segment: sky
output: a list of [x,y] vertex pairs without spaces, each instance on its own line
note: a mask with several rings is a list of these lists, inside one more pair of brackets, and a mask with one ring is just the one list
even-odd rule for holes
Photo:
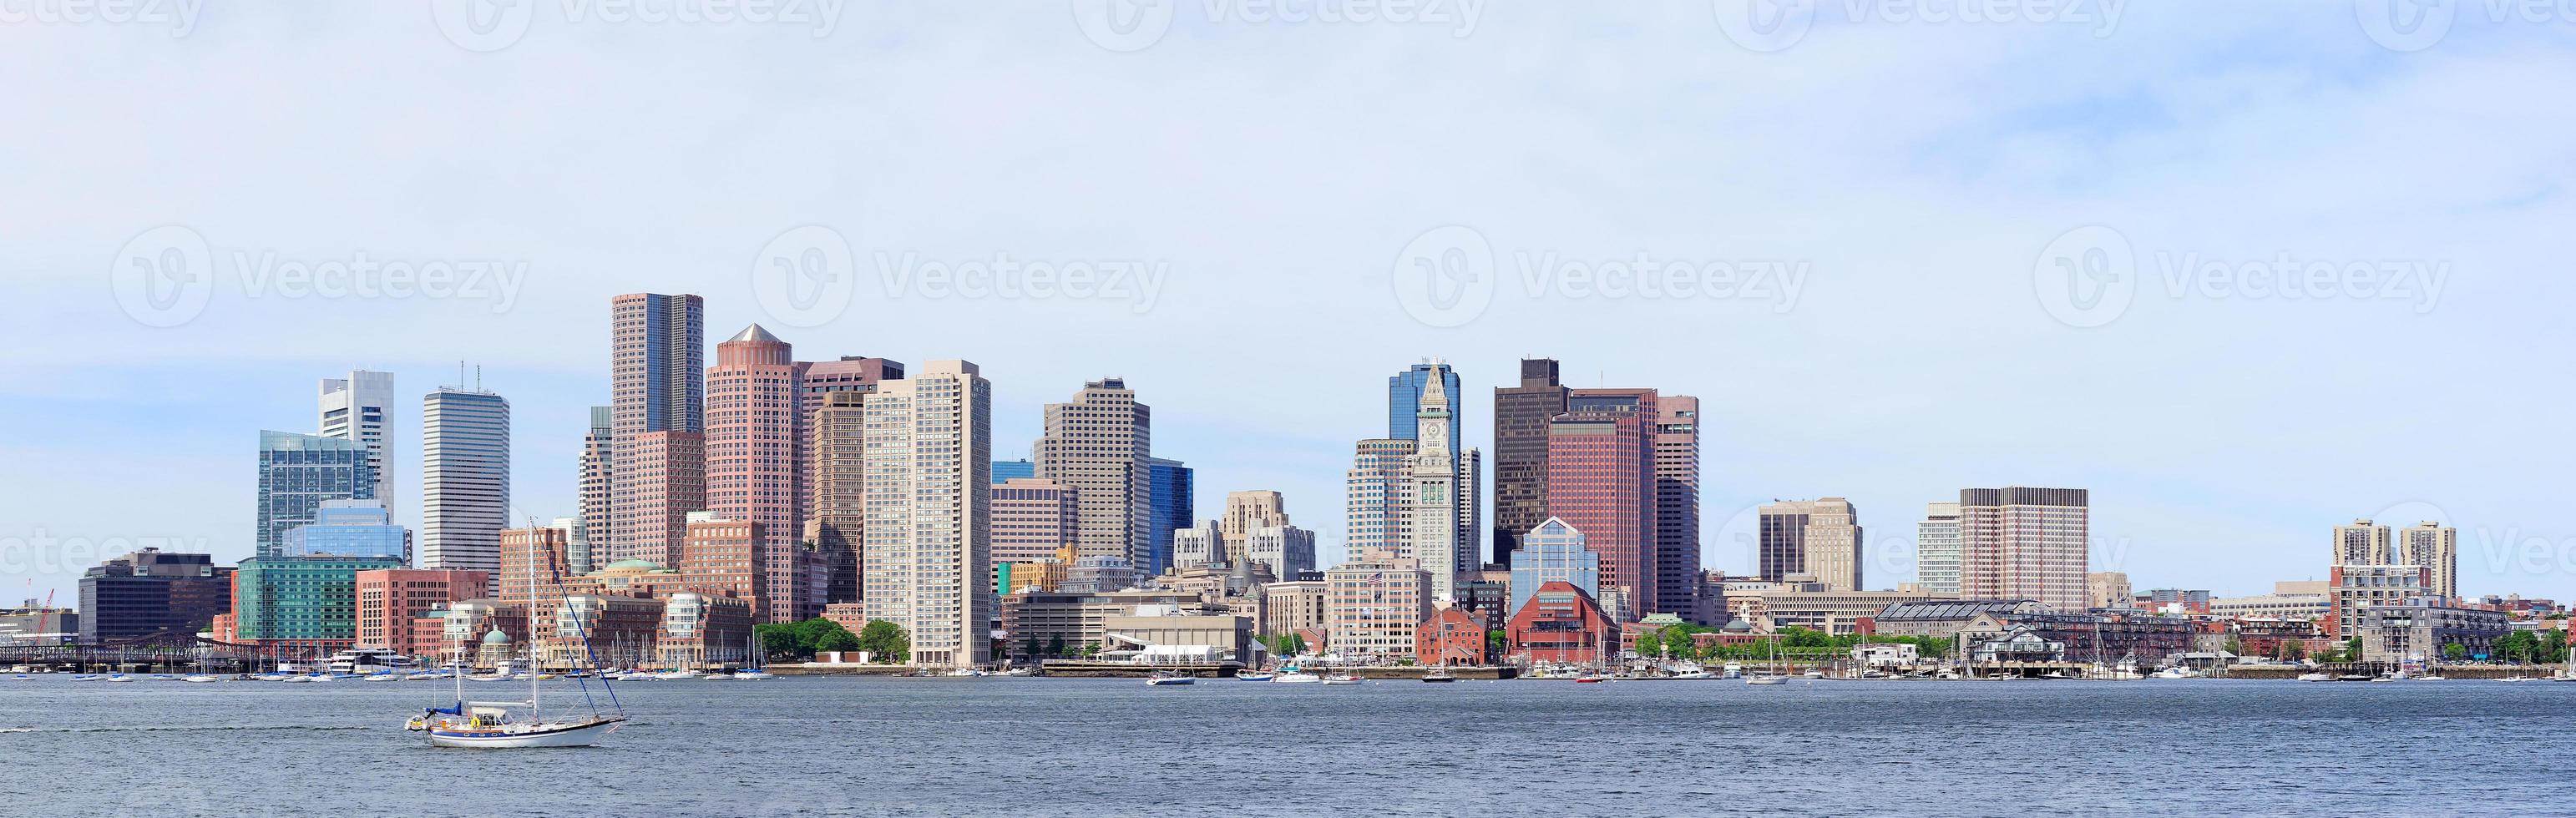
[[639,291],[703,294],[710,344],[759,322],[811,359],[974,360],[994,385],[997,458],[1024,456],[1050,403],[1101,377],[1123,377],[1154,410],[1153,453],[1195,466],[1202,518],[1231,490],[1276,489],[1331,562],[1342,554],[1342,482],[1355,440],[1385,435],[1385,378],[1435,355],[1461,373],[1465,444],[1491,449],[1492,396],[1526,355],[1559,358],[1570,386],[1652,387],[1702,398],[1706,567],[1748,573],[1753,507],[1776,498],[1849,497],[1867,531],[1866,586],[1911,581],[1913,523],[1964,486],[2090,488],[2094,570],[2125,570],[2135,585],[2249,594],[2324,575],[2329,528],[2359,517],[2460,528],[2462,592],[2576,598],[2576,511],[2568,507],[2570,173],[2576,170],[2576,23],[2565,9],[2446,2],[2126,3],[1651,2],[1608,8],[1453,0],[1430,3],[1079,0],[951,7],[799,0],[768,8],[698,0],[208,6],[157,0],[132,13],[36,0],[0,8],[0,198],[0,554],[0,600],[76,594],[81,569],[134,547],[249,554],[258,430],[314,431],[316,381],[363,367],[397,374],[402,521],[418,525],[419,395],[459,380],[459,366],[513,402],[513,518],[572,515],[586,407],[607,402],[608,298]]

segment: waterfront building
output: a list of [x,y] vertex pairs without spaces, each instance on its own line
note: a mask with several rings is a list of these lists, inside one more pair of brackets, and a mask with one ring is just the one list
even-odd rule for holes
[[1069,402],[1045,405],[1043,433],[1033,448],[1039,476],[1070,487],[1077,491],[1078,515],[1077,542],[1080,556],[1117,556],[1134,565],[1150,565],[1152,540],[1149,530],[1152,519],[1151,411],[1119,377],[1089,382]]
[[399,557],[357,557],[318,555],[302,557],[270,556],[243,559],[234,575],[233,629],[235,641],[259,645],[283,656],[323,656],[353,646],[356,638],[357,614],[356,576],[359,572],[407,567]]
[[390,373],[354,369],[346,379],[322,379],[319,388],[317,436],[359,443],[367,452],[365,462],[373,475],[374,497],[383,500],[389,513],[395,508],[395,486],[393,448],[395,438],[394,376]]
[[1076,490],[1055,481],[1037,478],[1017,478],[995,483],[992,489],[992,559],[998,562],[1029,562],[1054,558],[1061,549],[1076,542],[1079,530],[1079,504]]
[[1541,358],[1521,360],[1518,385],[1495,389],[1494,429],[1495,445],[1492,563],[1509,564],[1511,553],[1519,548],[1519,537],[1536,528],[1551,515],[1548,493],[1550,422],[1566,411],[1570,390],[1560,383],[1558,361]]
[[214,565],[209,554],[168,553],[147,547],[86,569],[80,581],[78,633],[81,643],[96,644],[111,640],[128,640],[164,634],[192,636],[232,609],[232,579],[235,567]]
[[1591,597],[1599,592],[1601,571],[1599,555],[1587,547],[1584,533],[1560,519],[1551,517],[1524,536],[1514,538],[1522,544],[1512,557],[1508,585],[1510,597],[1505,618],[1517,613],[1543,586],[1552,583],[1568,583]]
[[1485,618],[1477,613],[1454,607],[1436,609],[1416,630],[1416,662],[1431,667],[1464,666],[1481,666],[1488,663],[1488,634],[1490,629]]
[[1697,596],[1700,567],[1700,480],[1699,401],[1695,396],[1663,395],[1658,397],[1659,414],[1654,439],[1655,489],[1655,558],[1657,598],[1651,606],[1652,610],[1675,613],[1699,625],[1716,626],[1723,622],[1700,620]]
[[1370,439],[1356,443],[1352,468],[1346,474],[1346,553],[1354,558],[1370,555],[1406,556],[1411,546],[1413,487],[1411,462],[1416,446],[1414,440]]
[[1928,504],[1925,518],[1917,523],[1917,583],[1927,592],[1939,594],[1956,594],[1960,593],[1961,573],[1960,508],[1957,502],[1934,502]]
[[[1388,379],[1388,439],[1416,440],[1420,409],[1425,391],[1436,385],[1445,392],[1450,402],[1455,403],[1463,394],[1458,375],[1449,365],[1436,359],[1426,359]],[[1452,411],[1452,425],[1463,429],[1463,414]]]
[[2126,608],[2134,605],[2134,592],[2125,572],[2091,572],[2086,574],[2087,594],[2087,607],[2093,609]]
[[1862,566],[1865,531],[1858,525],[1856,507],[1844,498],[1828,497],[1815,500],[1779,501],[1760,506],[1758,558],[1762,578],[1778,582],[1795,575],[1810,576],[1830,590],[1851,591],[1863,588]]
[[705,509],[703,300],[698,296],[634,293],[612,298],[612,381],[608,558],[613,561],[641,559],[665,565],[676,564],[687,512]]
[[610,470],[613,460],[613,408],[605,406],[594,406],[589,408],[589,422],[579,462],[579,526],[573,539],[575,565],[584,573],[608,562],[609,552],[605,547],[610,531]]
[[1279,636],[1307,630],[1322,630],[1328,627],[1328,588],[1323,580],[1292,580],[1269,583],[1263,587],[1265,613],[1260,633],[1267,636]]
[[1173,532],[1190,526],[1195,507],[1194,471],[1178,461],[1160,458],[1147,458],[1145,462],[1149,475],[1148,528],[1149,545],[1147,558],[1139,565],[1147,574],[1158,574],[1170,567],[1173,559]]
[[2425,596],[2430,593],[2431,571],[2427,566],[2341,564],[2329,568],[2329,613],[2325,621],[2328,636],[2338,640],[2348,639],[2358,634],[2364,612],[2371,608],[2401,605],[2412,599]]
[[2089,559],[2089,491],[2082,489],[2012,487],[1961,490],[1962,596],[1969,598],[2030,598],[2062,611],[2081,611],[2087,602],[2084,579]]
[[377,499],[374,469],[368,465],[369,452],[362,443],[351,440],[264,430],[260,434],[258,473],[255,555],[267,556],[282,555],[288,530],[313,522],[322,503],[328,500]]
[[503,529],[497,537],[499,548],[494,572],[490,575],[495,586],[494,593],[476,595],[493,597],[507,604],[524,605],[529,601],[532,587],[540,599],[557,599],[572,576],[569,570],[569,538],[566,532],[550,527]]
[[1541,587],[1531,596],[1531,603],[1520,607],[1509,621],[1506,631],[1510,653],[1526,664],[1576,664],[1589,665],[1614,663],[1620,654],[1621,626],[1604,612],[1587,593],[1568,583],[1552,582]]
[[[1998,600],[1929,600],[1889,605],[1870,619],[1875,634],[1963,639],[1974,661],[2065,661],[2112,664],[2131,659],[2142,666],[2158,664],[2175,655],[2192,651],[2199,624],[2188,618],[2127,614],[2066,613],[2032,599]],[[2040,655],[2010,655],[2030,649],[1992,644],[2029,641],[2026,637],[2050,643]]]
[[1241,551],[1228,550],[1230,554],[1240,554],[1240,558],[1265,566],[1273,577],[1292,578],[1316,571],[1318,559],[1314,531],[1284,524],[1255,527],[1247,532]]
[[1020,591],[1001,597],[1001,627],[1010,634],[1009,657],[1015,664],[1030,664],[1049,658],[1077,658],[1112,649],[1107,640],[1110,618],[1133,615],[1142,606],[1163,606],[1185,615],[1226,614],[1224,607],[1207,604],[1194,593],[1159,590],[1121,590],[1098,592]]
[[685,533],[680,572],[711,588],[726,591],[728,595],[744,599],[755,622],[768,623],[791,621],[779,610],[791,603],[769,596],[784,586],[773,573],[776,564],[768,550],[771,542],[763,523],[722,518],[710,512],[692,514]]
[[1328,638],[1336,653],[1386,662],[1415,653],[1414,630],[1430,614],[1429,578],[1414,560],[1389,557],[1356,559],[1326,571]]
[[439,389],[424,397],[422,417],[423,441],[422,528],[418,563],[424,569],[484,571],[488,576],[498,571],[498,532],[510,525],[510,402],[494,393],[457,387]]
[[1789,627],[1799,627],[1835,635],[1861,633],[1865,623],[1891,605],[1930,599],[1930,595],[1920,590],[1866,591],[1838,589],[1822,582],[1795,582],[1782,585],[1753,595],[1761,601],[1761,616],[1753,621],[1765,631],[1776,632]]
[[590,573],[595,567],[590,555],[586,527],[581,517],[557,517],[546,526],[563,533],[566,540],[566,562],[568,574],[578,575]]
[[1893,637],[1923,637],[1946,638],[1954,636],[1982,616],[2009,617],[2047,612],[2046,607],[2035,601],[2024,599],[1988,600],[1926,599],[1889,604],[1871,616],[1872,634]]
[[1463,575],[1457,585],[1457,598],[1451,607],[1480,614],[1488,623],[1501,623],[1508,620],[1512,601],[1509,569],[1495,566],[1485,566],[1479,570]]
[[444,632],[424,632],[415,626],[456,602],[483,597],[493,577],[481,571],[463,570],[401,569],[361,570],[354,575],[356,602],[354,647],[391,649],[413,657],[438,655],[437,642]]
[[997,486],[1015,479],[1036,479],[1036,466],[1033,460],[1024,458],[1019,460],[997,461],[993,463],[993,481]]
[[[915,377],[881,383],[865,405],[869,441],[864,461],[868,475],[862,597],[871,616],[902,626],[911,638],[911,662],[921,666],[972,667],[989,662],[989,640],[995,602],[989,584],[991,552],[991,385],[970,361],[929,361]],[[1071,434],[1073,415],[1051,411],[1050,431]],[[1052,462],[1072,473],[1069,449],[1039,458],[1043,470]],[[1061,471],[1048,477],[1066,482]],[[1134,406],[1139,420],[1144,407]]]
[[1103,648],[1096,657],[1103,661],[1151,665],[1204,665],[1231,661],[1248,665],[1257,664],[1264,650],[1253,635],[1256,618],[1230,611],[1188,612],[1176,605],[1142,605],[1127,613],[1104,617]]
[[2142,595],[2138,595],[2131,604],[2097,606],[2107,608],[2141,608],[2158,613],[2173,615],[2210,614],[2213,595],[2211,591],[2162,588],[2153,589]]
[[412,544],[409,530],[392,523],[390,515],[379,500],[325,500],[315,511],[314,522],[299,526],[289,531],[278,556],[302,556],[323,555],[391,557],[410,562]]
[[2430,570],[2428,589],[2433,596],[2446,600],[2460,599],[2457,581],[2458,546],[2456,529],[2431,521],[2423,521],[2416,525],[2396,531],[2392,549],[2395,561],[2400,564],[2424,565]]
[[[2360,619],[2359,634],[2362,638],[2364,662],[2409,663],[2487,659],[2492,653],[2495,640],[2511,632],[2508,615],[2503,612],[2454,607],[2430,597],[2418,597],[2393,605],[2367,607]],[[2451,655],[2456,645],[2457,657]]]
[[2332,547],[2329,565],[2378,565],[2395,564],[2390,528],[2367,519],[2358,519],[2348,525],[2338,525],[2333,528]]
[[800,385],[801,366],[793,359],[793,347],[754,323],[717,346],[717,363],[706,372],[705,509],[726,520],[758,524],[759,540],[753,544],[755,557],[762,565],[763,584],[753,605],[755,619],[771,623],[800,621],[820,614],[822,588],[800,588],[809,557],[800,542],[812,501],[805,458],[812,453]]

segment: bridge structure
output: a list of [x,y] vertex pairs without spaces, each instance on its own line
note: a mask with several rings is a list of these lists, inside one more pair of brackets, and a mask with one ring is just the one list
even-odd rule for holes
[[259,646],[224,642],[188,634],[167,631],[144,636],[87,643],[0,644],[0,667],[20,667],[43,671],[74,671],[243,672],[254,668],[268,658]]

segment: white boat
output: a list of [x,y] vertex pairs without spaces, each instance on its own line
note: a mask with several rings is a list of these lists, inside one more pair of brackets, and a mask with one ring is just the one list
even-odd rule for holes
[[1284,684],[1317,683],[1323,681],[1320,676],[1302,672],[1292,671],[1279,674],[1270,680],[1273,683]]
[[1250,673],[1239,672],[1232,678],[1237,681],[1252,682],[1270,682],[1275,680],[1277,674],[1256,672]]
[[756,669],[743,669],[734,673],[733,678],[737,680],[766,680],[779,678],[775,675]]
[[404,680],[405,675],[389,671],[383,671],[362,676],[362,680],[369,682],[394,682]]
[[1322,683],[1328,685],[1357,685],[1363,682],[1362,677],[1351,674],[1336,674],[1324,677]]
[[1741,678],[1743,674],[1742,666],[1738,663],[1730,662],[1723,666],[1722,673],[1722,678],[1732,679]]
[[[1803,677],[1809,679],[1819,679],[1825,677],[1825,673],[1820,669],[1810,668],[1803,673]],[[2061,678],[2064,675],[2060,674]]]
[[[549,718],[539,705],[543,682],[534,675],[524,674],[531,685],[526,702],[469,702],[464,700],[464,676],[458,674],[455,703],[446,708],[427,708],[415,720],[428,734],[432,747],[507,749],[593,746],[627,721],[621,706],[614,716],[601,714],[593,700],[587,718]],[[576,633],[587,632],[576,611],[566,624]],[[529,598],[537,598],[537,583],[534,571],[529,574]],[[526,707],[525,720],[510,719],[510,708]],[[533,668],[538,656],[533,638],[527,655]]]
[[2200,674],[2189,669],[2180,667],[2169,667],[2158,671],[2150,676],[2155,679],[2182,679],[2197,678]]
[[708,680],[732,680],[737,677],[733,674],[719,671],[717,672],[708,673],[698,678]]
[[1759,675],[1752,675],[1743,677],[1747,685],[1785,685],[1788,677],[1766,674]]
[[1669,678],[1678,679],[1692,680],[1709,679],[1714,677],[1708,671],[1690,671],[1681,673],[1674,674]]
[[982,677],[988,675],[987,671],[971,668],[958,668],[947,672],[943,675],[950,677]]
[[109,682],[129,682],[136,681],[137,677],[130,675],[120,673],[107,676],[105,680]]
[[1147,686],[1173,686],[1192,685],[1196,681],[1194,677],[1175,673],[1162,673],[1150,677],[1146,680]]
[[676,680],[696,678],[703,675],[695,671],[687,670],[674,670],[657,674],[654,678],[665,680]]
[[196,674],[183,677],[181,681],[189,683],[208,683],[217,682],[221,680],[219,676],[204,674]]
[[2296,681],[2309,682],[2326,682],[2335,680],[2334,675],[2318,672],[2302,673],[2296,677]]

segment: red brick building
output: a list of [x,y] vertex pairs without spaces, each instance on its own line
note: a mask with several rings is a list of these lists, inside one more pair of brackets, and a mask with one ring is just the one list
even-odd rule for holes
[[1488,663],[1487,647],[1489,627],[1482,615],[1459,608],[1440,608],[1417,627],[1416,638],[1417,662],[1427,666],[1480,666]]
[[1620,626],[1608,618],[1590,596],[1569,582],[1549,582],[1542,586],[1511,620],[1506,633],[1513,654],[1533,663],[1561,663],[1588,664],[1618,658]]
[[[483,597],[490,575],[480,570],[381,569],[355,573],[356,606],[355,646],[393,649],[413,656],[434,653],[444,636],[443,629],[425,634],[417,632],[425,614],[457,601]],[[424,643],[432,648],[427,652],[414,650]]]

